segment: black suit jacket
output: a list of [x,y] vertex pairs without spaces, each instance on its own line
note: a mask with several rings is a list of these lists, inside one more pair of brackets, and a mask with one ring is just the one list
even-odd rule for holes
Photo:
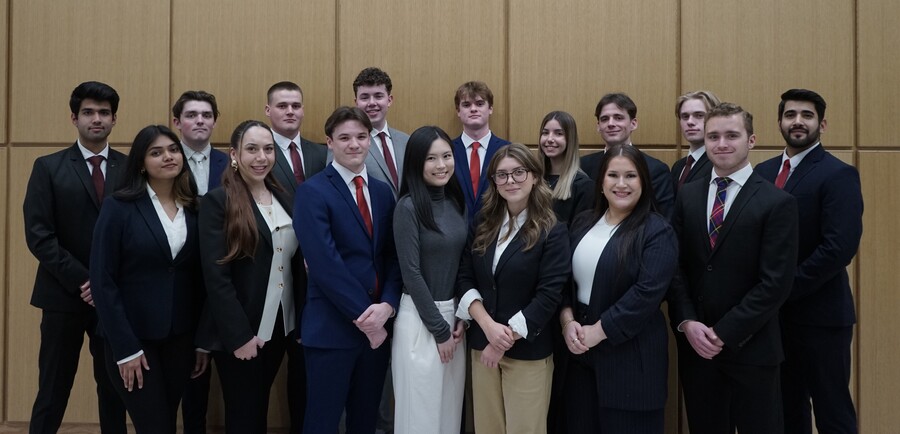
[[145,194],[132,202],[110,197],[106,199],[97,222],[98,229],[94,234],[90,273],[93,296],[100,324],[99,330],[111,346],[115,360],[121,360],[142,350],[141,340],[160,340],[175,335],[192,331],[198,310],[193,304],[194,292],[203,290],[200,268],[196,211],[184,209],[187,234],[186,243],[174,258],[163,226],[149,196]]
[[[203,275],[207,290],[207,297],[196,340],[198,346],[205,349],[232,352],[248,342],[256,335],[261,323],[273,252],[272,238],[267,223],[254,204],[250,204],[257,223],[258,241],[253,257],[245,257],[223,264],[217,262],[227,255],[228,249],[225,232],[225,206],[227,201],[224,189],[220,187],[207,193],[203,198],[199,215],[200,235],[200,252]],[[305,298],[307,281],[302,252],[299,246],[291,261],[295,309],[298,330]],[[287,193],[273,190],[274,197],[290,216],[293,208]]]
[[[648,154],[642,152],[648,167],[651,178],[651,183],[657,207],[658,212],[668,218],[671,214],[675,196],[669,168],[666,164]],[[592,180],[596,181],[599,176],[600,162],[605,151],[598,152],[586,155],[580,158],[580,167]]]
[[[558,223],[547,233],[543,234],[535,246],[525,252],[521,231],[516,235],[503,252],[496,267],[496,272],[491,272],[497,241],[492,242],[483,256],[469,248],[462,256],[459,274],[458,287],[460,297],[472,288],[478,289],[483,298],[482,303],[493,320],[501,324],[507,324],[510,318],[521,310],[526,320],[528,335],[526,339],[517,340],[511,349],[504,356],[519,360],[538,360],[550,356],[553,351],[553,333],[544,333],[556,312],[562,296],[562,290],[568,280],[571,269],[571,257],[567,232],[564,224]],[[467,334],[472,349],[483,350],[488,343],[486,335],[474,320]]]
[[[301,148],[305,180],[307,180],[324,169],[326,165],[328,151],[326,146],[321,144],[315,143],[301,137],[300,150]],[[283,153],[280,149],[276,149],[276,163],[272,170],[275,177],[283,188],[290,194],[291,202],[297,186],[297,183],[292,170]]]
[[672,286],[669,299],[671,321],[674,329],[685,320],[697,320],[713,328],[725,345],[722,352],[713,359],[752,365],[775,365],[783,360],[780,331],[777,312],[789,295],[793,280],[798,246],[797,202],[792,196],[778,189],[754,173],[740,190],[726,216],[714,249],[709,248],[707,202],[709,178],[683,186],[678,197],[672,222],[679,239],[680,253],[680,270]]
[[[90,171],[76,143],[71,147],[37,159],[34,164],[27,188],[23,206],[26,242],[30,250],[39,262],[30,304],[42,309],[71,312],[94,310],[80,298],[80,286],[90,279],[88,269],[94,227],[100,211]],[[108,196],[117,188],[125,168],[125,155],[110,148],[107,161],[104,193]]]
[[[699,159],[693,164],[691,170],[688,174],[685,184],[689,183],[696,180],[701,180],[707,178],[711,172],[713,166],[704,152]],[[677,196],[678,190],[678,183],[687,160],[687,157],[683,157],[674,163],[671,171],[673,186],[673,190]]]
[[[574,306],[575,318],[582,325],[595,324],[599,319],[608,338],[584,354],[573,356],[594,368],[600,406],[635,411],[643,411],[664,408],[667,396],[668,342],[665,320],[660,307],[677,268],[678,248],[675,234],[664,217],[653,212],[643,226],[634,253],[623,263],[619,264],[619,255],[623,247],[621,234],[617,232],[606,245],[596,267],[589,305],[577,304],[577,285],[571,284],[566,299],[568,304]],[[582,238],[594,226],[577,222],[571,233],[571,250],[573,254]]]
[[[798,201],[800,226],[798,264],[790,297],[782,308],[782,320],[803,324],[836,327],[853,325],[856,319],[853,298],[846,269],[858,249],[862,232],[863,201],[858,170],[830,154],[820,145],[811,151],[794,170],[783,189],[794,196]],[[774,182],[782,164],[780,155],[757,166],[755,170],[764,179]]]

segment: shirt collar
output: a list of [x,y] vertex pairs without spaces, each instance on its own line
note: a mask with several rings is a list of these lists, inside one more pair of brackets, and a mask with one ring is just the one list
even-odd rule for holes
[[187,145],[182,142],[182,148],[186,159],[192,159],[193,155],[198,153],[204,155],[207,160],[209,159],[211,152],[211,146],[208,142],[205,146],[201,151],[196,151]]
[[299,133],[293,138],[288,138],[279,134],[273,130],[272,133],[276,143],[283,151],[287,151],[292,140],[299,149],[301,142],[301,138]]
[[378,137],[379,134],[383,132],[388,138],[391,138],[391,136],[389,128],[387,122],[385,122],[384,128],[380,130],[376,129],[375,130],[374,126],[370,132],[370,134],[373,139]]
[[104,156],[104,159],[108,159],[109,149],[108,143],[99,153],[95,154],[89,150],[81,144],[80,139],[76,142],[81,153],[85,160],[96,155]]
[[821,145],[820,141],[815,144],[802,152],[795,155],[789,158],[787,155],[786,150],[782,153],[782,166],[785,160],[790,159],[792,169],[798,166],[805,157],[807,155],[816,148]]
[[[748,161],[747,165],[735,172],[728,176],[728,178],[732,179],[733,183],[737,183],[741,187],[745,185],[747,181],[753,172],[752,166]],[[715,168],[713,167],[711,177],[710,184],[715,185],[715,179],[720,176],[716,172]]]
[[[476,140],[467,135],[464,131],[461,135],[461,140],[465,148],[470,149],[472,145]],[[487,145],[489,144],[492,137],[492,132],[489,130],[487,134],[483,137],[481,139],[477,140],[480,144],[481,148],[486,149]]]
[[354,173],[349,169],[341,165],[336,161],[332,161],[332,165],[341,177],[344,182],[349,185],[353,183],[353,179],[357,176],[362,176],[365,185],[368,186],[368,180],[367,173],[365,165],[359,174]]
[[706,152],[705,144],[704,146],[699,147],[698,149],[694,151],[689,153],[689,156],[692,156],[694,161],[695,162],[700,161],[699,160]]

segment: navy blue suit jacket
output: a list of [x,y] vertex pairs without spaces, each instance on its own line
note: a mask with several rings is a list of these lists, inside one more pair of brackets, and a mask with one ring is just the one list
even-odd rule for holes
[[196,291],[203,291],[199,257],[197,214],[185,208],[187,235],[186,243],[174,258],[161,222],[149,196],[145,194],[132,202],[109,197],[104,201],[94,234],[90,273],[91,289],[99,320],[99,330],[106,338],[112,348],[114,360],[121,360],[142,350],[140,340],[157,340],[192,331],[199,308],[193,305]]
[[207,192],[213,190],[221,185],[222,174],[229,165],[229,158],[227,154],[221,151],[215,149],[211,149],[210,158],[210,166]]
[[[853,298],[846,269],[857,252],[862,232],[862,220],[863,204],[859,174],[855,168],[841,161],[828,152],[820,145],[811,151],[794,170],[784,186],[784,191],[792,194],[798,201],[800,226],[798,264],[790,297],[781,309],[783,320],[809,325],[830,326],[850,326],[856,322]],[[782,164],[780,155],[756,166],[755,170],[762,178],[774,182]]]
[[[667,394],[668,342],[665,319],[660,308],[677,268],[678,250],[676,235],[663,216],[652,212],[644,224],[631,256],[620,265],[619,257],[622,246],[622,235],[616,232],[604,248],[596,266],[589,305],[577,304],[577,287],[573,282],[566,296],[566,304],[574,306],[575,320],[584,325],[595,324],[599,319],[608,338],[584,354],[571,357],[581,358],[595,370],[599,403],[603,407],[640,411],[659,409],[665,406]],[[579,217],[571,232],[571,255],[585,235],[594,225]]]
[[454,139],[452,144],[455,163],[455,174],[462,188],[465,197],[466,205],[468,212],[468,224],[472,228],[476,213],[481,209],[482,200],[480,199],[487,187],[487,182],[491,182],[486,173],[491,159],[496,151],[501,147],[509,143],[492,132],[490,141],[485,151],[485,156],[481,164],[481,173],[479,183],[479,188],[477,196],[473,193],[473,184],[470,176],[467,153],[460,136]]
[[[396,310],[399,304],[402,282],[393,236],[392,216],[395,205],[393,194],[390,186],[372,177],[367,178],[374,236],[370,237],[358,208],[356,200],[333,165],[328,165],[324,170],[297,187],[294,204],[294,226],[301,248],[305,252],[309,271],[306,305],[302,317],[302,341],[305,346],[328,349],[351,348],[369,344],[365,335],[353,323],[372,303],[387,302]],[[374,298],[380,288],[380,299]]]

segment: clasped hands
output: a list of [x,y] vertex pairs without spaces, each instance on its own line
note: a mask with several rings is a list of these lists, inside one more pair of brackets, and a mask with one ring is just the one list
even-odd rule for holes
[[712,328],[698,321],[688,320],[681,326],[684,334],[690,344],[697,354],[706,359],[711,359],[715,356],[720,353],[724,345],[724,343],[717,335]]
[[507,350],[512,348],[516,340],[522,338],[519,334],[514,332],[508,325],[501,324],[491,320],[486,326],[482,328],[489,343],[482,352],[481,357],[481,362],[489,368],[496,368]]
[[569,320],[564,327],[563,334],[565,342],[570,352],[574,354],[583,354],[607,338],[607,336],[602,328],[600,321],[592,325],[582,325],[578,322],[574,320]]
[[387,337],[387,332],[384,325],[394,312],[393,306],[383,301],[382,303],[372,304],[353,322],[356,327],[365,334],[369,341],[371,349],[377,349],[383,344]]

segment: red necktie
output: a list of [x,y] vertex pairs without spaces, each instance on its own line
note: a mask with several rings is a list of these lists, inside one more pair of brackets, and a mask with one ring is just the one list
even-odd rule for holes
[[105,158],[99,154],[88,158],[89,163],[92,165],[92,180],[96,192],[98,204],[102,203],[104,194],[104,177],[101,168],[101,164]]
[[363,178],[360,176],[356,176],[353,180],[356,187],[356,199],[359,210],[367,230],[370,237],[373,235],[373,226],[368,206],[363,189]]
[[470,161],[470,178],[472,182],[473,189],[473,193],[477,202],[479,188],[480,174],[481,163],[479,155],[477,151],[481,144],[477,141],[472,143],[471,148],[472,146]]
[[717,177],[715,180],[717,187],[716,195],[709,221],[709,231],[710,247],[714,249],[719,231],[723,225],[724,219],[724,210],[727,197],[727,187],[732,182],[732,178],[722,177]]
[[790,173],[790,169],[791,167],[790,163],[790,159],[786,159],[784,162],[781,170],[777,176],[775,182],[776,187],[782,190]]
[[305,181],[305,177],[303,169],[302,164],[301,158],[296,144],[292,141],[289,145],[290,154],[292,162],[294,175],[297,185],[301,184]]
[[382,152],[384,156],[385,161],[388,167],[393,183],[395,187],[399,187],[398,180],[398,176],[394,161],[392,157],[386,142],[386,134],[383,132],[379,132],[377,136],[379,137],[381,144]]
[[678,186],[679,190],[685,182],[688,177],[693,164],[695,159],[690,154],[687,158],[686,163],[683,169],[683,171],[679,179]]

